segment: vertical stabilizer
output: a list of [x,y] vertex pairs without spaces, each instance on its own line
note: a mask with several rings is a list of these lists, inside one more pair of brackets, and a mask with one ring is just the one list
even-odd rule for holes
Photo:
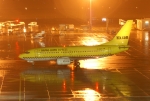
[[103,44],[104,45],[128,45],[129,38],[132,26],[133,20],[127,20],[125,24],[116,35],[112,40],[108,42]]

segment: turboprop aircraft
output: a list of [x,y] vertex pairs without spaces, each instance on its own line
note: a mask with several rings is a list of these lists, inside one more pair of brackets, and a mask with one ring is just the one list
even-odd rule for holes
[[45,61],[56,60],[58,66],[59,65],[69,65],[73,60],[76,67],[80,67],[80,62],[79,64],[78,60],[85,59],[95,58],[99,58],[107,56],[109,56],[125,51],[129,49],[129,45],[128,44],[130,33],[132,26],[133,21],[131,20],[127,20],[125,24],[116,35],[112,40],[106,43],[100,44],[102,45],[92,46],[77,46],[59,47],[49,47],[39,48],[31,49],[19,55],[20,58],[26,60],[26,61],[32,63],[34,66],[34,61]]

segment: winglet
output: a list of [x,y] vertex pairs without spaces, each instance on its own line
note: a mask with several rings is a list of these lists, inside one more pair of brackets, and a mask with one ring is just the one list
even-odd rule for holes
[[129,38],[132,26],[133,20],[130,20],[126,21],[125,25],[124,25],[112,40],[108,42],[103,44],[104,45],[128,45]]

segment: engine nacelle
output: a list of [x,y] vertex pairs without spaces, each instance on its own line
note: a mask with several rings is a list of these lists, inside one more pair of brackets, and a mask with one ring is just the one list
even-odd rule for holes
[[60,65],[67,65],[71,63],[71,60],[68,58],[58,58],[57,60],[57,64]]

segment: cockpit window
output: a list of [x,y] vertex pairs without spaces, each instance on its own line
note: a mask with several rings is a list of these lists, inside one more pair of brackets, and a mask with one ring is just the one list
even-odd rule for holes
[[27,51],[23,53],[30,54],[28,53],[31,53]]

